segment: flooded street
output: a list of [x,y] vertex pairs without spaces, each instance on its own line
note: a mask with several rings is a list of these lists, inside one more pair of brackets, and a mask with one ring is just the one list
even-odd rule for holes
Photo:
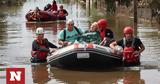
[[[142,63],[140,67],[136,67],[126,68],[115,70],[107,71],[109,70],[102,70],[98,71],[94,70],[88,71],[76,71],[59,69],[54,67],[50,67],[45,64],[35,65],[37,64],[31,64],[30,61],[31,54],[30,53],[32,45],[32,41],[34,40],[35,36],[35,29],[40,26],[44,27],[45,31],[45,37],[51,42],[57,45],[57,35],[61,29],[65,28],[65,21],[58,21],[47,24],[41,22],[35,23],[26,23],[25,14],[31,9],[33,9],[38,6],[41,10],[47,4],[52,2],[52,0],[26,0],[22,6],[13,6],[1,7],[0,14],[0,84],[6,84],[6,73],[5,68],[25,68],[25,84],[31,84],[35,83],[42,84],[46,83],[49,84],[154,84],[159,84],[160,82],[159,77],[160,79],[160,41],[160,37],[157,32],[160,31],[157,26],[148,22],[139,22],[137,30],[137,36],[141,39],[144,44],[146,48],[144,52],[142,53],[141,58],[141,63]],[[87,30],[92,22],[99,20],[97,19],[108,17],[107,15],[100,12],[101,10],[92,9],[88,8],[84,2],[76,0],[57,0],[58,5],[63,4],[65,9],[68,11],[69,15],[66,19],[74,19],[76,26],[84,30]],[[123,16],[119,17],[109,16],[109,26],[111,30],[113,30],[116,39],[122,38],[122,30],[124,26],[129,25],[133,26],[133,18]],[[104,2],[101,6],[105,4]]]

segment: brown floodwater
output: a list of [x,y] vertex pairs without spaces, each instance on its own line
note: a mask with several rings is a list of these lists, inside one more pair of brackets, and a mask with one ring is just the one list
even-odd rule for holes
[[[30,59],[31,55],[30,54],[32,42],[35,37],[35,29],[40,26],[45,28],[45,37],[49,39],[50,42],[57,44],[57,35],[61,29],[65,28],[65,21],[59,21],[48,23],[47,24],[42,22],[30,24],[26,23],[25,15],[30,9],[34,9],[37,6],[42,9],[47,3],[51,3],[53,0],[26,0],[22,6],[13,6],[1,7],[0,14],[0,84],[6,84],[6,73],[5,69],[8,68],[19,68],[17,67],[25,68],[25,80],[26,84],[31,84],[35,83],[40,84],[94,84],[159,84],[160,82],[159,77],[160,79],[160,41],[160,37],[158,34],[159,28],[149,22],[142,22],[138,24],[137,32],[137,36],[141,39],[147,49],[142,53],[141,58],[141,63],[142,63],[140,67],[135,67],[125,68],[127,67],[117,69],[109,70],[71,70],[61,69],[54,67],[50,67],[45,64],[31,64]],[[86,6],[83,1],[76,2],[80,0],[57,0],[58,5],[63,4],[65,9],[69,12],[69,16],[67,16],[67,20],[68,18],[74,19],[76,26],[84,30],[87,30],[92,22],[96,21],[102,17],[104,18],[107,17],[109,18],[109,27],[113,30],[116,39],[122,38],[122,28],[127,25],[133,26],[133,18],[125,17],[127,16],[115,17],[113,16],[109,17],[105,14],[101,13],[101,11],[97,9],[89,9],[87,4]],[[101,6],[106,5],[102,1]],[[145,10],[145,13],[150,11],[149,10]]]

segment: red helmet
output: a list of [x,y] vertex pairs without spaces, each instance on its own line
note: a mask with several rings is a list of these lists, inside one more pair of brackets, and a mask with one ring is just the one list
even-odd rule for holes
[[98,26],[101,28],[106,28],[107,24],[108,26],[108,21],[105,19],[100,19],[98,22]]
[[124,34],[128,33],[126,34],[130,33],[128,34],[133,34],[133,30],[134,32],[133,28],[128,26],[129,27],[125,27],[123,31]]

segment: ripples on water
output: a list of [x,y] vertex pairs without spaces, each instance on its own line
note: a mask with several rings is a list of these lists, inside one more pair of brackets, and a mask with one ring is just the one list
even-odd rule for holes
[[142,55],[141,60],[144,61],[149,61],[158,62],[157,58],[158,59],[160,55],[160,54],[159,50],[160,52],[160,42],[159,44],[160,40],[158,37],[158,28],[156,27],[142,25],[138,28],[138,36],[140,37],[146,48]]

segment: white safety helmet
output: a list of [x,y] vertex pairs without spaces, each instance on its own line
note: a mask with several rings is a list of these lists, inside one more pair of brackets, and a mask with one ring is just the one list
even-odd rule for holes
[[73,24],[74,26],[74,21],[72,19],[68,19],[67,22],[67,24]]
[[36,29],[36,34],[39,35],[40,34],[44,34],[44,29],[41,27],[40,27]]

